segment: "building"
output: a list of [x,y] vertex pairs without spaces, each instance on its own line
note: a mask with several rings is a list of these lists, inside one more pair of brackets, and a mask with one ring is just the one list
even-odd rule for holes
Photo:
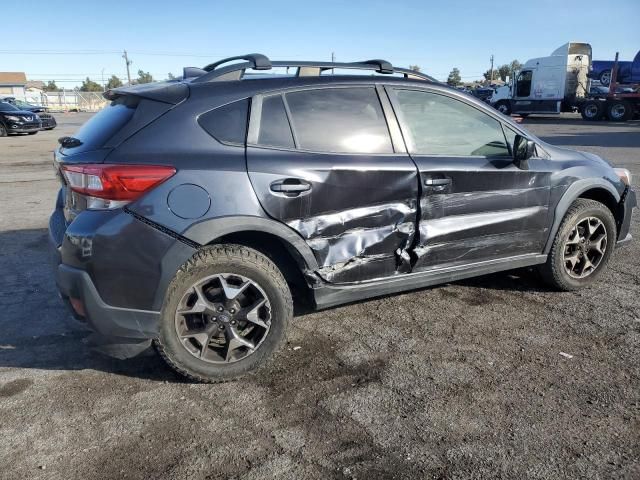
[[8,96],[25,97],[25,87],[27,83],[25,72],[0,72],[0,95]]

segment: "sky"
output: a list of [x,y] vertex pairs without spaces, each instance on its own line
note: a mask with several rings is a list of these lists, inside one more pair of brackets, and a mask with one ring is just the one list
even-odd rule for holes
[[382,57],[397,66],[419,65],[424,72],[444,81],[453,67],[459,68],[463,81],[478,80],[489,67],[492,54],[496,65],[548,55],[559,46],[570,41],[588,42],[593,46],[594,59],[612,59],[618,50],[622,60],[632,60],[640,46],[640,0],[619,0],[610,5],[606,1],[542,0],[486,2],[478,0],[404,1],[353,0],[291,1],[268,0],[204,1],[183,0],[125,1],[66,1],[7,0],[2,7],[2,41],[0,45],[0,71],[25,71],[29,80],[56,80],[59,87],[74,88],[87,76],[99,83],[113,74],[124,79],[127,73],[121,51],[128,50],[133,78],[139,69],[150,72],[156,80],[167,78],[169,71],[178,77],[184,66],[203,66],[224,57],[255,52],[266,54],[273,60],[330,60],[333,52],[337,61],[353,61]]

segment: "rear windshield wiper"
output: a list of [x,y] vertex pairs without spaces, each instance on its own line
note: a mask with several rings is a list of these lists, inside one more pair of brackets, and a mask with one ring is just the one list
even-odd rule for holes
[[63,147],[66,148],[73,148],[82,145],[82,141],[74,137],[68,136],[63,136],[58,139],[59,144]]

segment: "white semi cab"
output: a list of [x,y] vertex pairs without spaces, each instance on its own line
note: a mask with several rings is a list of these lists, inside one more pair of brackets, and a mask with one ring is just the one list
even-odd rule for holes
[[510,114],[559,113],[563,111],[569,111],[587,97],[589,90],[589,80],[587,76],[590,70],[592,55],[592,48],[588,43],[570,42],[556,49],[550,56],[531,59],[526,62],[520,71],[515,73],[515,78],[507,85],[497,88],[490,100],[491,104],[504,114]]

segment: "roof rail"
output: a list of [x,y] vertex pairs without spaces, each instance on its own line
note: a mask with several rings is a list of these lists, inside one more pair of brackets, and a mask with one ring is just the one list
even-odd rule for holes
[[387,61],[379,59],[374,59],[372,60],[367,60],[359,63],[369,64],[376,66],[378,72],[386,74],[390,74],[394,73],[394,69],[391,63]]
[[[349,63],[302,61],[272,61],[266,56],[259,54],[249,54],[249,55],[230,57],[208,65],[201,69],[190,69],[187,76],[186,69],[184,78],[193,78],[193,83],[205,83],[215,81],[225,81],[240,80],[246,69],[263,70],[269,70],[274,67],[298,68],[297,76],[316,76],[327,70],[334,69],[372,70],[382,74],[400,73],[406,78],[418,79],[438,83],[436,79],[420,72],[395,67],[388,61],[377,59]],[[225,66],[221,65],[235,60],[244,60],[246,61]],[[206,73],[198,75],[198,70],[207,72]]]
[[252,69],[259,70],[267,70],[271,69],[271,63],[270,59],[266,56],[258,53],[250,54],[231,57],[226,58],[216,62],[208,65],[203,68],[204,71],[210,72],[214,70],[221,65],[228,62],[236,60],[244,60],[250,63]]

